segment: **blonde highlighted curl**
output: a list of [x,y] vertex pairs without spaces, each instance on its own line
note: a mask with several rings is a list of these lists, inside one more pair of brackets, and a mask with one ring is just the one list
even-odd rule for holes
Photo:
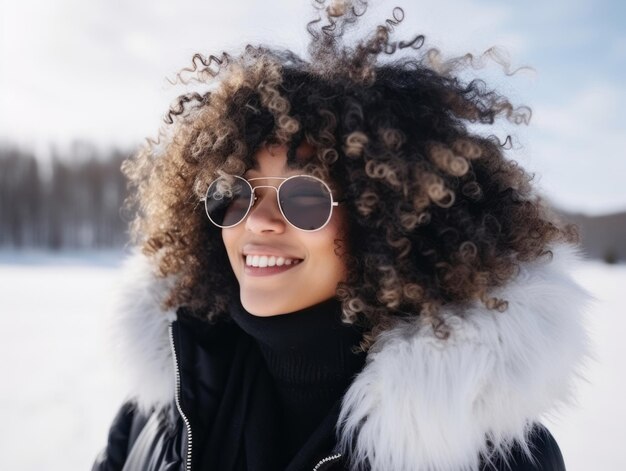
[[[436,48],[425,49],[423,35],[404,41],[391,41],[392,31],[405,15],[399,7],[373,34],[348,47],[343,41],[343,33],[365,12],[366,2],[332,2],[315,1],[320,16],[306,26],[311,36],[307,61],[290,51],[249,45],[239,55],[193,56],[192,66],[177,74],[177,81],[207,84],[206,92],[181,95],[170,108],[157,140],[148,140],[140,151],[121,166],[132,190],[124,205],[133,216],[130,228],[133,243],[156,262],[160,276],[174,276],[175,282],[164,303],[165,309],[184,305],[191,314],[216,322],[228,316],[228,303],[239,292],[218,229],[209,222],[201,200],[209,183],[221,173],[241,175],[252,166],[252,156],[261,145],[287,144],[289,165],[304,166],[296,157],[296,148],[305,141],[316,149],[315,156],[304,165],[305,170],[328,179],[340,192],[347,208],[348,232],[337,246],[350,248],[345,257],[349,272],[346,281],[338,285],[337,297],[342,302],[344,323],[360,323],[366,330],[361,346],[365,350],[399,317],[420,317],[445,338],[446,328],[437,315],[442,304],[480,301],[493,310],[506,311],[506,301],[488,296],[489,291],[514,277],[519,263],[550,255],[550,245],[557,241],[579,243],[577,227],[560,223],[534,191],[529,174],[504,155],[504,146],[497,138],[481,136],[468,131],[468,123],[491,124],[500,117],[515,123],[527,123],[531,113],[527,107],[517,107],[477,79],[465,84],[457,75],[460,70],[479,67],[486,58],[497,62],[509,73],[508,61],[492,49],[479,58],[469,55],[446,60]],[[392,59],[398,50],[405,50],[402,58]]]

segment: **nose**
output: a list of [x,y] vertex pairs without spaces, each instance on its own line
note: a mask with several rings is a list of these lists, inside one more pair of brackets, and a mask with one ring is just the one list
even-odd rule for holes
[[256,197],[256,200],[251,208],[249,213],[246,218],[245,225],[247,230],[257,234],[268,233],[283,233],[286,227],[286,223],[278,206],[277,196],[275,187],[261,189],[255,189],[254,193]]

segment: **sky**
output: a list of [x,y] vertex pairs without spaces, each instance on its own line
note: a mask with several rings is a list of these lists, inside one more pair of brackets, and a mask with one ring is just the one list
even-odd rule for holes
[[[167,83],[182,68],[188,66],[194,53],[218,54],[222,51],[238,52],[246,43],[265,43],[287,47],[303,55],[307,43],[306,22],[315,16],[310,0],[282,0],[270,1],[114,0],[0,0],[0,141],[32,149],[45,159],[51,144],[61,149],[78,140],[88,140],[103,148],[113,146],[134,148],[146,138],[155,136],[171,101],[186,90]],[[477,56],[494,45],[506,52],[513,67],[532,66],[508,78],[499,66],[488,62],[485,68],[474,72],[518,104],[531,106],[533,113],[529,126],[496,125],[496,135],[514,134],[514,147],[508,154],[535,175],[534,185],[557,206],[570,211],[600,214],[626,209],[626,123],[626,4],[615,0],[569,0],[506,2],[493,0],[401,1],[372,1],[360,31],[369,32],[377,22],[388,17],[395,5],[405,8],[405,20],[395,31],[395,39],[408,39],[419,33],[426,34],[426,47],[438,47],[447,57],[471,52]],[[494,130],[476,129],[491,135]]]

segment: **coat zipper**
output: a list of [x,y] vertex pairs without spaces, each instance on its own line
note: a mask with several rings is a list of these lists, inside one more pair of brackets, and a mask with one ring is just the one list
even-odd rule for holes
[[317,463],[313,469],[313,471],[319,471],[324,465],[337,460],[342,456],[340,453],[337,453],[324,458]]
[[169,332],[170,344],[174,363],[176,388],[175,393],[175,401],[177,409],[183,420],[186,428],[188,443],[185,464],[185,471],[191,471],[192,443],[192,434],[190,424],[188,419],[182,410],[180,403],[180,375],[177,354],[174,341],[173,330],[173,323],[170,321],[169,328]]
[[[170,321],[169,328],[169,336],[175,371],[175,381],[176,385],[175,396],[175,401],[177,409],[183,420],[184,421],[187,433],[188,443],[185,466],[185,471],[191,471],[192,443],[192,434],[189,420],[182,410],[180,403],[180,375],[177,354],[174,341],[173,330],[173,323]],[[319,471],[324,465],[337,460],[342,456],[339,452],[324,458],[317,463],[313,469],[313,471]]]

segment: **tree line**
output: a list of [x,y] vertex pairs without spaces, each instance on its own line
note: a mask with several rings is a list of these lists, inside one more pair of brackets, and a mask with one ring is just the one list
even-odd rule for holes
[[117,150],[112,150],[102,153],[87,145],[73,146],[67,155],[62,156],[53,150],[51,157],[44,162],[29,151],[5,145],[0,148],[0,247],[18,248],[79,249],[93,249],[119,247],[127,242],[127,220],[120,211],[126,192],[126,181],[120,170],[121,163],[130,153]]

